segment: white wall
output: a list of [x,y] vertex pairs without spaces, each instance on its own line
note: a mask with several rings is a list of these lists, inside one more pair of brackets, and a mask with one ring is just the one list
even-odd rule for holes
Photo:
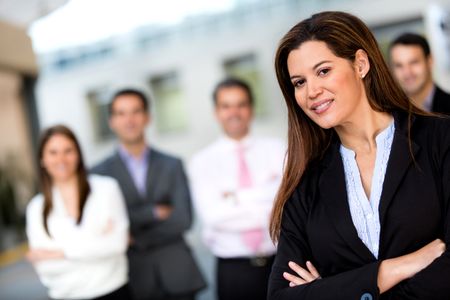
[[164,42],[160,45],[143,50],[135,46],[131,37],[121,37],[115,41],[116,45],[122,45],[114,56],[79,65],[63,71],[47,71],[42,73],[39,79],[37,89],[39,117],[43,126],[63,122],[73,128],[80,139],[88,164],[94,163],[113,150],[114,142],[95,143],[86,93],[93,88],[105,86],[122,87],[128,84],[141,87],[148,91],[148,80],[151,76],[172,71],[178,72],[184,92],[188,117],[188,129],[181,134],[159,135],[152,126],[147,133],[150,143],[186,159],[200,148],[208,144],[221,132],[214,119],[211,93],[214,86],[224,75],[222,68],[223,61],[229,58],[249,53],[255,53],[259,64],[269,113],[265,118],[255,122],[254,131],[259,134],[267,134],[284,138],[286,134],[286,116],[283,101],[276,82],[273,67],[274,53],[279,40],[288,29],[302,19],[320,10],[342,10],[354,13],[371,25],[376,25],[414,18],[420,18],[428,6],[429,1],[422,0],[410,1],[370,0],[348,1],[308,1],[304,4],[285,0],[275,6],[274,1],[260,1],[271,9],[256,9],[243,15],[231,14],[218,15],[214,23],[210,21],[203,27],[195,26],[190,31],[187,27],[190,23],[184,24]]

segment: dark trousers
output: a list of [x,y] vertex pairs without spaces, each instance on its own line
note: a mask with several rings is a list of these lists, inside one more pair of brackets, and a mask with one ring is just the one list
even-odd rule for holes
[[[160,299],[167,300],[195,300],[195,294],[191,294],[189,295],[178,295],[172,296],[174,295],[168,296],[163,296],[165,297]],[[153,298],[149,298],[148,300],[154,300]]]
[[129,284],[126,284],[118,289],[107,294],[96,298],[90,299],[93,300],[128,300],[132,299],[128,285]]
[[[91,300],[131,300],[132,298],[128,285],[129,284],[126,284],[118,289],[107,294],[96,298],[88,299]],[[49,300],[57,300],[55,299],[49,298],[51,299]]]
[[269,257],[261,258],[218,258],[217,265],[217,284],[218,300],[265,300],[267,297],[267,291],[268,281],[274,259],[274,255]]
[[[193,293],[181,295],[168,295],[161,292],[161,294],[156,297],[152,296],[149,298],[145,298],[145,299],[146,300],[195,300],[195,294],[197,293]],[[137,299],[133,297],[131,299],[135,300]],[[143,297],[139,299],[144,299]]]
[[195,300],[195,295],[194,295],[190,294],[192,295],[176,296],[171,296],[165,300]]

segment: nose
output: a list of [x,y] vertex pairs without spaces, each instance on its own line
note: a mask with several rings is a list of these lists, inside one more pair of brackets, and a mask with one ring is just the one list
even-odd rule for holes
[[408,78],[412,76],[413,74],[412,67],[408,65],[405,65],[401,70],[401,71],[403,75],[403,76]]
[[232,106],[234,107],[230,107],[229,111],[229,115],[235,117],[235,116],[239,116],[240,114],[240,108],[237,106]]
[[308,98],[310,99],[314,99],[318,97],[322,92],[322,88],[320,86],[317,81],[313,80],[309,80],[307,86]]

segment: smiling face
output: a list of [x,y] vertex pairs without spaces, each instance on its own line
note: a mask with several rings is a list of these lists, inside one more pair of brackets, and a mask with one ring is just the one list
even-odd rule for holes
[[217,118],[223,129],[226,135],[233,139],[240,140],[248,134],[252,117],[252,107],[249,95],[246,90],[238,86],[222,87],[217,92],[215,109]]
[[369,106],[361,76],[366,75],[370,67],[367,56],[364,51],[358,50],[355,56],[355,64],[346,59],[338,57],[327,47],[326,43],[319,41],[306,41],[302,45],[288,54],[287,65],[290,77],[295,90],[295,97],[296,101],[306,115],[322,128],[330,128],[339,126],[351,121],[356,116]]
[[390,54],[392,71],[397,80],[408,96],[413,96],[422,92],[426,87],[432,83],[432,56],[426,57],[422,48],[417,45],[405,45],[399,44],[392,47]]
[[133,144],[142,143],[144,140],[145,129],[150,120],[149,114],[145,109],[142,101],[138,96],[131,94],[125,94],[117,97],[113,102],[110,120],[110,127],[118,137],[121,143],[126,144]]
[[62,134],[55,134],[49,138],[44,146],[42,154],[41,163],[51,178],[53,182],[63,182],[72,179],[76,174],[80,158],[75,143],[68,137]]

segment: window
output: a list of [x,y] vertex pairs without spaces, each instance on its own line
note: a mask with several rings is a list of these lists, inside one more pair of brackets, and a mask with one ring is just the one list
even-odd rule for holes
[[392,41],[398,36],[403,33],[408,32],[415,32],[423,35],[425,29],[423,21],[421,18],[414,19],[401,21],[395,23],[391,23],[385,24],[371,28],[373,33],[376,38],[383,55],[387,62],[389,57],[388,50],[389,46]]
[[183,94],[182,90],[179,83],[179,78],[175,72],[172,72],[156,76],[155,76],[150,79],[150,85],[154,96],[152,100],[154,105],[156,129],[161,133],[171,133],[183,131],[187,126],[187,119]]
[[254,99],[254,103],[255,115],[258,117],[263,116],[266,112],[266,103],[264,97],[263,90],[263,86],[261,78],[260,72],[257,66],[257,62],[255,56],[252,54],[251,54],[227,60],[224,63],[224,67],[226,75],[231,77],[235,77],[243,80],[250,85],[253,95]]
[[110,129],[108,120],[109,118],[109,109],[110,93],[108,89],[104,88],[100,88],[95,90],[94,90],[87,93],[87,97],[89,102],[89,105],[94,132],[94,137],[96,141],[102,141],[107,140],[115,136]]

